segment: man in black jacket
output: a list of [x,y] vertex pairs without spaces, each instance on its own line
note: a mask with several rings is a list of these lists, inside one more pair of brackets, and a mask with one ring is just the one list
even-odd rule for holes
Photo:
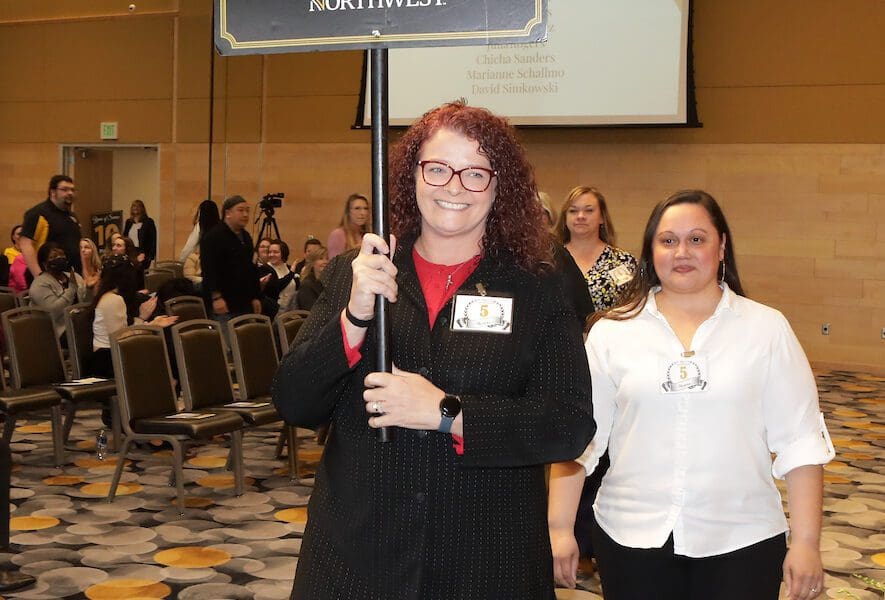
[[223,205],[222,223],[203,235],[200,245],[200,252],[203,275],[202,289],[213,318],[223,323],[233,317],[244,314],[261,312],[259,278],[252,260],[253,246],[251,237],[246,229],[250,214],[249,207],[244,198],[238,195],[228,198]]

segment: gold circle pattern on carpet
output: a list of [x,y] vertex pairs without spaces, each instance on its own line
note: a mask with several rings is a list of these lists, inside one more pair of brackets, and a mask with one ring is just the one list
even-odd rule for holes
[[59,519],[53,517],[34,515],[28,516],[14,517],[10,519],[10,529],[17,531],[33,531],[51,528],[59,524]]
[[[80,488],[81,493],[91,496],[102,497],[106,497],[109,493],[111,481],[105,482],[98,482],[85,485]],[[136,493],[143,489],[140,484],[121,481],[117,487],[116,496],[123,496]]]
[[213,567],[227,562],[231,559],[231,555],[227,552],[213,548],[209,548],[193,546],[184,546],[164,550],[154,555],[154,558],[158,563],[173,567],[192,569]]
[[281,521],[291,523],[298,523],[303,524],[307,522],[308,515],[307,512],[307,507],[297,507],[278,511],[274,514],[275,518]]
[[167,584],[139,579],[112,579],[86,588],[84,594],[90,600],[116,600],[161,599],[166,598],[173,592]]

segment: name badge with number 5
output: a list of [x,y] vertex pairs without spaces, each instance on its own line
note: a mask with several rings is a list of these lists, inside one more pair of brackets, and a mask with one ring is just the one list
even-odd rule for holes
[[473,295],[459,294],[454,297],[451,325],[452,331],[466,331],[510,334],[512,329],[513,298],[487,295]]

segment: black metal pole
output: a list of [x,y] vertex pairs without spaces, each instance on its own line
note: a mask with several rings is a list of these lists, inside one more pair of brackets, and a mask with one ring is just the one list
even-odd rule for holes
[[214,121],[214,87],[215,65],[215,33],[214,29],[215,13],[215,4],[213,1],[210,13],[210,64],[209,93],[209,107],[208,111],[209,115],[208,150],[208,174],[207,199],[212,200],[212,187],[213,153]]
[[[372,182],[373,196],[372,211],[374,232],[389,243],[388,162],[388,52],[386,48],[369,49],[371,64],[371,83],[372,147]],[[388,314],[388,302],[380,293],[376,298],[376,308],[375,312],[377,353],[376,358],[376,370],[391,373],[392,369],[392,358],[389,351],[390,325]],[[378,442],[388,442],[392,440],[394,428],[390,427],[380,427],[377,432]]]

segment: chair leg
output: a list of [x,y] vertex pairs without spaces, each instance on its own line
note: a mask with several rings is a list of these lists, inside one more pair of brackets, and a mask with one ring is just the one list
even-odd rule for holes
[[288,439],[287,435],[287,429],[288,425],[284,424],[279,434],[276,446],[275,457],[276,459],[282,458],[283,454],[283,450],[286,445]]
[[170,442],[173,448],[173,469],[177,492],[177,504],[180,516],[185,514],[184,499],[183,459],[184,455],[182,445],[178,440],[171,439]]
[[230,433],[231,445],[230,453],[233,457],[234,479],[235,485],[235,492],[237,496],[241,496],[244,492],[243,456],[242,430],[237,430]]
[[62,411],[64,419],[64,425],[62,433],[62,439],[65,444],[68,442],[69,437],[72,427],[76,411],[74,404],[68,401],[62,401]]
[[7,444],[9,444],[13,435],[17,418],[15,415],[6,414],[6,419],[4,424],[3,437],[3,441]]
[[112,427],[112,443],[111,447],[114,452],[118,452],[120,441],[122,438],[122,433],[118,397],[115,395],[109,399],[111,409]]
[[297,432],[297,427],[293,425],[287,425],[286,430],[289,448],[288,453],[288,457],[289,475],[290,481],[298,483],[299,479],[298,443]]
[[123,449],[117,458],[118,462],[115,469],[108,495],[107,500],[108,503],[112,503],[115,496],[118,484],[120,480],[127,456],[133,441],[131,437],[125,437],[123,444]]
[[64,443],[62,427],[61,405],[56,405],[51,407],[51,428],[54,451],[55,463],[58,468],[62,468],[65,462],[64,449]]

